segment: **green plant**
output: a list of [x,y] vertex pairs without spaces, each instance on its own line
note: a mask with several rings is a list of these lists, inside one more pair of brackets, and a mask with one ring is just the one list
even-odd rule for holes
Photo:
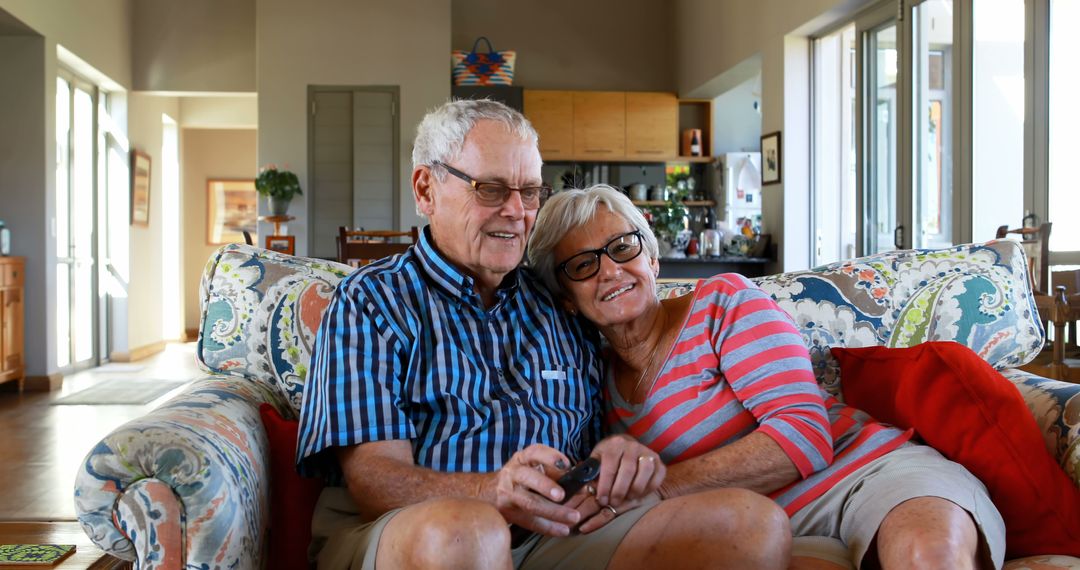
[[290,201],[295,195],[303,194],[298,178],[293,172],[286,170],[278,170],[275,165],[270,165],[261,169],[255,181],[255,188],[260,195],[280,200]]
[[667,203],[663,206],[652,206],[646,207],[652,217],[652,227],[658,238],[673,243],[678,233],[684,229],[685,219],[688,215],[688,209],[683,203],[688,193],[688,190],[680,190],[674,187],[669,187]]

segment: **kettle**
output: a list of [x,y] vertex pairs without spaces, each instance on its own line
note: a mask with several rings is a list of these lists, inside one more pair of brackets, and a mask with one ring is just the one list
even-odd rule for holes
[[635,183],[630,185],[628,189],[631,200],[636,201],[645,201],[649,199],[649,190],[647,185],[643,183]]

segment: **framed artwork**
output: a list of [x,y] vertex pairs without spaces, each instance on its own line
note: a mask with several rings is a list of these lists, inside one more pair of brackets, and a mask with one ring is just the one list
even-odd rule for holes
[[147,153],[132,149],[131,156],[131,225],[149,226],[149,208],[151,177],[151,157]]
[[243,231],[255,235],[257,223],[257,195],[253,179],[207,179],[207,244],[218,245],[229,243],[245,243]]
[[761,150],[762,172],[761,181],[762,185],[777,184],[781,182],[782,167],[781,146],[781,131],[778,131],[761,136]]
[[287,235],[270,235],[266,237],[265,245],[267,249],[290,255],[295,255],[295,236]]

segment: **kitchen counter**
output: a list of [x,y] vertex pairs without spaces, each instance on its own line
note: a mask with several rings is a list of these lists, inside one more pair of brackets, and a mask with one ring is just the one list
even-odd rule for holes
[[738,273],[747,277],[757,277],[765,275],[765,267],[772,259],[758,257],[729,256],[688,258],[660,258],[660,279],[694,279],[705,278],[722,273]]

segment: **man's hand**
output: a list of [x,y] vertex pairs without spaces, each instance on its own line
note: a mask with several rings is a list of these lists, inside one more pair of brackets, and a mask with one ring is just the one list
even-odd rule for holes
[[657,491],[666,476],[666,467],[656,453],[630,436],[623,434],[607,437],[593,449],[591,456],[600,459],[601,464],[599,478],[595,484],[596,494],[596,502],[602,507],[610,506],[620,511],[637,506],[641,499]]
[[495,474],[494,485],[495,505],[506,520],[514,524],[542,534],[553,536],[568,536],[571,528],[581,520],[581,514],[573,508],[560,504],[564,498],[564,493],[557,483],[557,478],[570,468],[570,462],[563,454],[552,448],[541,444],[534,444],[518,452]]

